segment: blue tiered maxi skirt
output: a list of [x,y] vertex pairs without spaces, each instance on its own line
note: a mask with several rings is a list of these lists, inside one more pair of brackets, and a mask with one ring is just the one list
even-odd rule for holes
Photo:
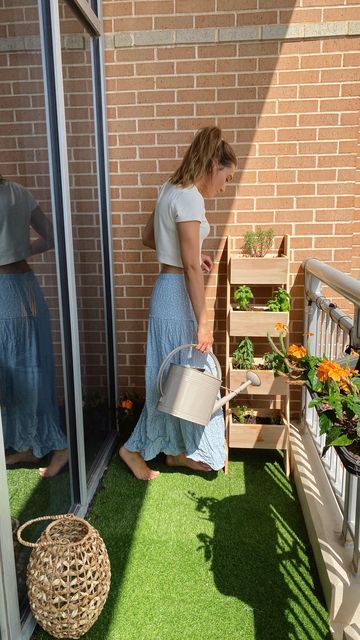
[[30,272],[0,275],[0,403],[5,449],[11,448],[19,452],[31,449],[36,457],[41,458],[49,452],[67,447],[66,437],[60,426],[59,414],[55,392],[55,375],[49,311],[34,273]]
[[[213,414],[208,425],[204,426],[160,412],[156,408],[158,400],[157,381],[158,372],[165,357],[177,346],[197,342],[197,325],[183,275],[179,274],[159,274],[151,297],[148,328],[146,363],[146,402],[138,422],[131,436],[124,445],[127,450],[140,453],[145,460],[150,460],[162,452],[168,455],[177,455],[183,453],[189,458],[206,463],[215,471],[224,467],[226,454],[225,447],[225,428],[222,408]],[[216,375],[216,370],[212,358],[193,349],[184,349],[173,356],[172,362],[205,368]],[[163,373],[165,380],[167,371]]]

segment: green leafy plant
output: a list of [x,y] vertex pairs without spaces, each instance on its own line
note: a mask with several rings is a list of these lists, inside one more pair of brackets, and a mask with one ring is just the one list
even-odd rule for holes
[[236,349],[233,353],[233,359],[240,369],[251,369],[255,367],[254,358],[254,348],[253,343],[251,339],[246,337],[241,341],[240,341]]
[[289,311],[291,306],[290,301],[290,296],[288,292],[283,288],[279,287],[274,293],[271,299],[267,303],[268,311],[283,312]]
[[274,233],[273,229],[270,228],[265,230],[260,227],[253,231],[249,231],[244,234],[244,248],[245,252],[254,257],[264,257],[269,250],[270,250],[273,243]]
[[271,370],[275,372],[279,371],[286,372],[286,366],[284,365],[282,357],[278,354],[274,352],[267,352],[263,354],[263,368],[266,370]]
[[256,412],[245,405],[237,405],[235,410],[235,414],[237,418],[240,423],[245,423],[245,418],[248,416],[254,417]]
[[251,289],[248,285],[240,285],[234,292],[234,301],[240,310],[246,310],[254,296]]

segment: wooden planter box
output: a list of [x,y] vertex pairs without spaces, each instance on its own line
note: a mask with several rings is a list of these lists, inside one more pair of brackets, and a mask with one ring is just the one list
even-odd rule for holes
[[249,423],[245,424],[239,423],[234,420],[231,412],[230,416],[229,433],[229,447],[237,448],[278,449],[283,450],[287,449],[288,443],[288,426],[283,415],[280,411],[275,411],[259,410],[255,412],[256,416],[262,416],[267,417],[278,413],[279,424],[253,424]]
[[265,336],[269,333],[270,336],[274,337],[278,336],[278,332],[275,328],[276,323],[289,324],[289,312],[255,311],[241,311],[230,309],[229,317],[230,336],[247,336],[252,337],[261,336]]
[[284,255],[280,256],[274,255],[257,258],[249,257],[241,253],[236,253],[232,252],[230,259],[230,282],[235,283],[242,283],[250,285],[264,285],[268,284],[273,285],[281,285],[287,283],[289,266],[289,257]]
[[[258,375],[261,380],[261,387],[251,386],[247,387],[241,394],[248,395],[289,395],[289,386],[285,379],[275,375],[272,370],[265,370],[254,368],[253,371]],[[239,386],[242,382],[246,381],[247,370],[233,368],[232,362],[232,358],[230,359],[229,384],[229,388],[234,389]],[[255,364],[262,363],[262,358],[254,358]]]

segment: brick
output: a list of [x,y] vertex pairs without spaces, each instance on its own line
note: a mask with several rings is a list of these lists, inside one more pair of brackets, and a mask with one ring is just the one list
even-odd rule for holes
[[214,15],[199,15],[194,17],[195,23],[195,28],[209,28],[213,27],[217,28],[226,27],[235,27],[236,23],[235,14],[225,14],[217,13]]
[[[169,15],[165,17],[154,17],[154,29],[159,30],[164,30],[189,29],[193,29],[195,25],[194,22],[194,17],[191,15]],[[174,39],[175,41],[175,34]]]
[[175,0],[175,13],[178,14],[184,13],[188,14],[199,13],[199,14],[206,13],[215,13],[215,0],[197,0],[196,8],[194,5],[193,0]]

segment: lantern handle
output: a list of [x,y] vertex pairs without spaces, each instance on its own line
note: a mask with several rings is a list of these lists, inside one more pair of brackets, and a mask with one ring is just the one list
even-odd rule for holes
[[24,529],[34,523],[47,520],[70,520],[75,518],[82,521],[84,523],[89,526],[87,522],[71,513],[67,514],[63,514],[50,516],[43,516],[32,519],[28,521],[19,527],[17,531],[17,538],[19,542],[23,545],[27,547],[34,548],[46,546],[54,546],[59,545],[63,546],[71,544],[73,545],[76,544],[83,543],[84,539],[83,538],[77,542],[70,542],[64,538],[65,539],[60,539],[55,542],[53,541],[46,542],[44,541],[33,543],[27,541],[23,539],[21,535]]

